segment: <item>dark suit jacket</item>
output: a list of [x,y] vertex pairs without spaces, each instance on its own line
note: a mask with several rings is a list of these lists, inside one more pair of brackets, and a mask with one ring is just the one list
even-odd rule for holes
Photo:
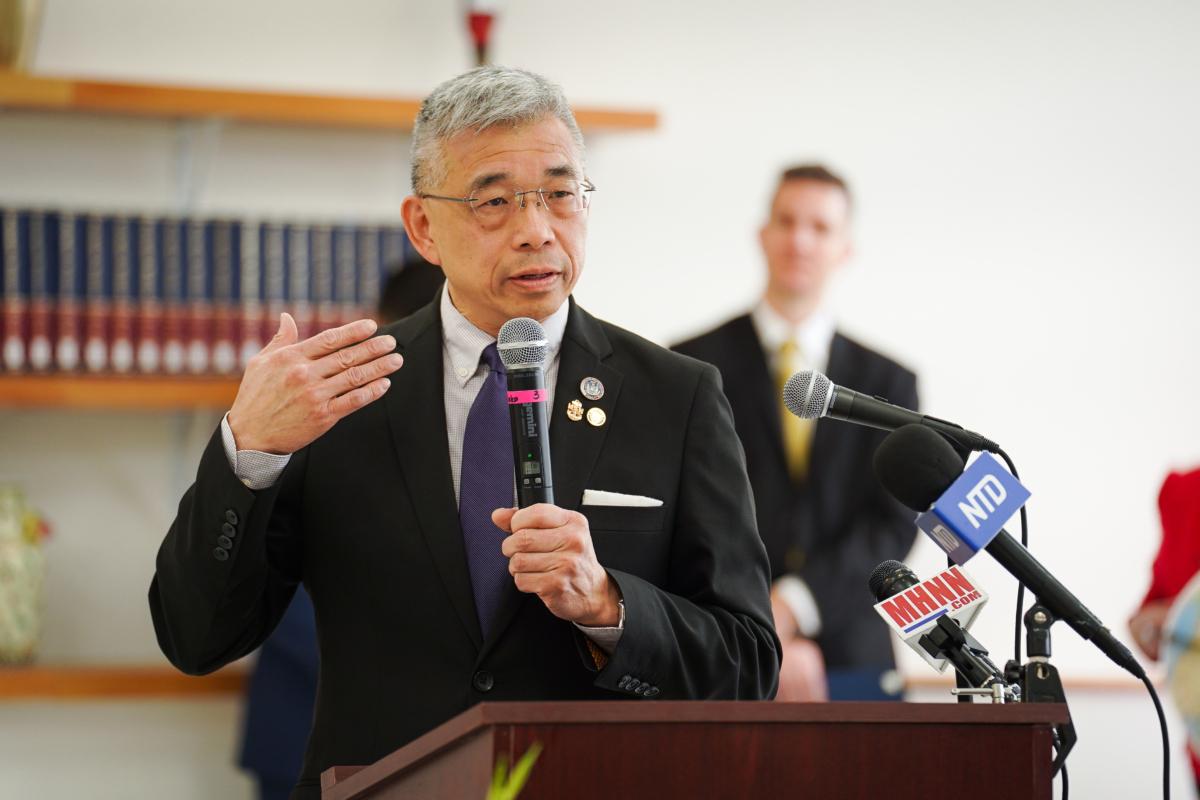
[[[830,671],[895,665],[887,628],[873,610],[874,599],[867,588],[868,577],[879,561],[905,558],[916,536],[912,513],[891,498],[873,476],[872,457],[884,433],[837,420],[820,420],[813,433],[809,479],[798,485],[789,476],[782,441],[780,404],[765,354],[749,315],[740,316],[701,336],[675,346],[677,351],[714,364],[720,370],[746,457],[748,471],[755,496],[759,529],[771,560],[772,580],[790,572],[802,578],[813,592],[822,618],[822,630],[817,640]],[[841,334],[834,335],[826,373],[832,382],[913,409],[918,406],[915,374]]]
[[[716,369],[659,347],[590,316],[572,302],[562,347],[550,437],[556,502],[587,515],[598,559],[619,585],[627,608],[624,634],[608,665],[597,673],[576,627],[551,615],[537,597],[510,590],[489,639],[483,640],[476,615],[451,480],[442,389],[442,334],[437,302],[383,330],[394,335],[405,361],[384,398],[340,421],[331,431],[294,455],[276,486],[255,493],[235,479],[215,434],[159,552],[149,603],[160,646],[172,663],[187,673],[207,673],[253,650],[272,630],[301,579],[314,600],[321,660],[317,706],[298,797],[316,797],[323,768],[371,763],[461,711],[482,700],[659,699],[762,699],[774,696],[780,656],[770,617],[767,556],[754,527],[751,493],[731,416]],[[602,380],[606,394],[594,403],[608,414],[603,427],[568,420],[564,410],[588,376]],[[661,498],[658,508],[580,507],[585,487]],[[223,548],[217,538],[231,529],[232,547]]]

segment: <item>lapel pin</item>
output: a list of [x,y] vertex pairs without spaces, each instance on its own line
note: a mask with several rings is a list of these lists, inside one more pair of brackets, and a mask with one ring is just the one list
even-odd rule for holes
[[604,395],[604,387],[602,383],[599,379],[592,377],[586,377],[581,381],[580,390],[586,399],[594,401],[601,399]]
[[584,414],[583,410],[583,406],[580,400],[574,398],[567,406],[566,412],[568,417],[571,421],[577,422],[583,419]]
[[606,421],[606,413],[600,407],[592,407],[587,412],[587,419],[590,424],[595,427],[599,427],[604,425]]

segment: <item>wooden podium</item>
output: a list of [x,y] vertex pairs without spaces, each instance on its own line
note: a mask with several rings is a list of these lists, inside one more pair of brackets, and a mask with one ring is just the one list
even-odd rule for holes
[[477,705],[368,767],[333,767],[322,773],[323,800],[387,800],[443,798],[485,800],[495,760],[503,755],[511,766],[535,741],[544,747],[519,800],[612,800],[616,798],[795,798],[895,800],[967,793],[974,800],[1051,800],[1051,725],[1068,720],[1064,705],[1033,705],[866,703],[787,704],[763,702],[616,702],[488,703]]

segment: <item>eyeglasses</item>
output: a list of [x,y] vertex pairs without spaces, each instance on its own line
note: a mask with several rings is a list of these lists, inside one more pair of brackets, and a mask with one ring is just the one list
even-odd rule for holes
[[557,217],[566,219],[578,214],[590,207],[590,193],[597,189],[589,180],[557,179],[540,188],[522,191],[502,186],[495,186],[479,191],[475,197],[454,197],[429,194],[418,194],[423,199],[434,199],[462,203],[468,206],[482,226],[488,230],[504,226],[518,209],[525,209],[527,196],[536,195],[536,203]]

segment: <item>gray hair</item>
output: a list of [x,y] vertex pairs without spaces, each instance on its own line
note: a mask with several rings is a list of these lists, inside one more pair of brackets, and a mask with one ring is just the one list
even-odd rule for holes
[[560,86],[537,74],[523,70],[497,66],[486,66],[477,68],[443,82],[424,101],[413,126],[411,180],[414,193],[427,192],[444,178],[443,142],[464,131],[482,131],[497,125],[517,126],[552,116],[562,121],[573,137],[580,160],[584,157],[583,137]]

